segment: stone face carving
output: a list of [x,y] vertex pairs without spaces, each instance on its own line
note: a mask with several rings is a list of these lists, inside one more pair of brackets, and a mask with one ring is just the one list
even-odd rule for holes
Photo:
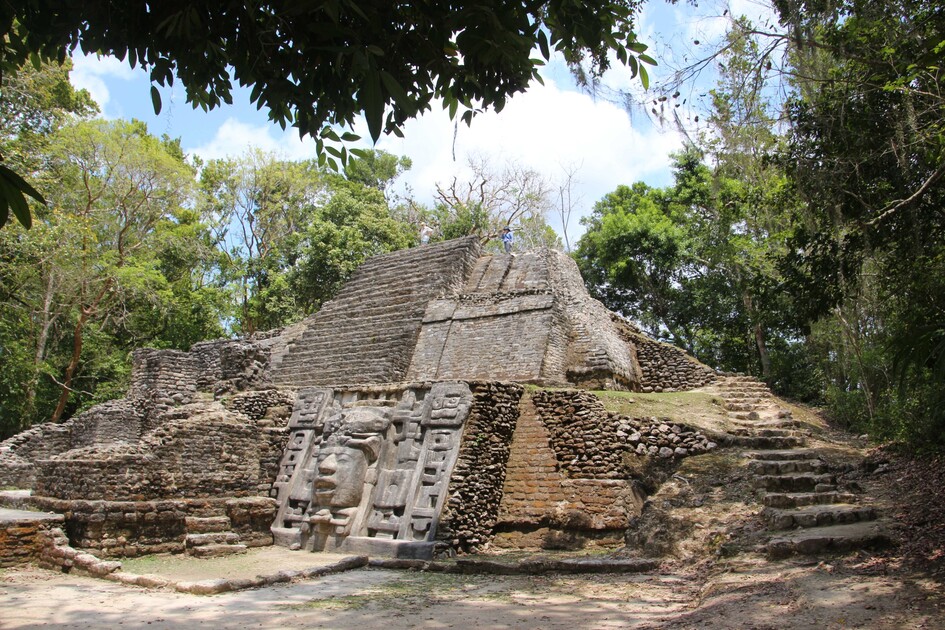
[[326,389],[302,389],[290,425],[294,429],[274,491],[281,505],[272,529],[277,543],[296,548],[354,550],[415,544],[432,546],[437,522],[445,503],[447,486],[459,449],[462,433],[473,399],[467,384],[450,382],[424,387],[397,388],[380,394],[375,390],[334,392]]

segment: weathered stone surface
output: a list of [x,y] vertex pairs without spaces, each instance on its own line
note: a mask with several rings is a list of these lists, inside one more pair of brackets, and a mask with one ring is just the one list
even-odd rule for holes
[[[574,262],[565,254],[546,250],[508,255],[482,255],[477,238],[466,238],[372,258],[316,315],[284,330],[196,344],[189,351],[142,349],[133,353],[131,386],[126,398],[99,405],[63,423],[39,425],[0,444],[0,485],[33,488],[32,505],[61,511],[71,544],[107,558],[161,552],[213,553],[214,548],[283,544],[319,549],[341,547],[346,540],[376,539],[374,547],[428,550],[445,543],[460,550],[474,550],[496,541],[496,531],[510,524],[525,536],[548,531],[553,544],[569,544],[560,532],[593,531],[600,537],[618,532],[643,499],[624,469],[627,457],[657,457],[672,460],[707,451],[715,446],[699,433],[652,418],[627,418],[604,411],[598,400],[584,392],[541,392],[522,401],[522,382],[666,392],[700,386],[715,374],[673,347],[650,340],[588,296]],[[735,436],[731,439],[789,440],[791,436],[775,427],[765,436]],[[534,451],[522,440],[541,433]],[[65,554],[66,562],[92,562]],[[513,437],[518,423],[524,438]],[[731,404],[751,405],[749,397]]]
[[[292,437],[273,488],[280,507],[272,528],[277,543],[314,550],[360,549],[344,544],[349,538],[373,538],[401,543],[432,543],[448,494],[447,488],[460,451],[465,426],[474,403],[472,391],[467,383],[453,382],[408,387],[380,386],[338,390],[310,388],[301,391],[290,422]],[[489,401],[490,407],[503,408],[493,396]]]

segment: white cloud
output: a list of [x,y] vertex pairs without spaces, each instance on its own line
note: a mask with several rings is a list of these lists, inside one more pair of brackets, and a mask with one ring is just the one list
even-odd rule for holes
[[106,81],[116,80],[127,81],[133,80],[139,71],[132,69],[128,63],[109,56],[101,57],[94,55],[84,55],[76,54],[73,58],[73,69],[70,75],[70,81],[78,89],[86,89],[104,111],[111,99],[111,95]]
[[311,158],[315,156],[314,143],[311,139],[300,140],[297,133],[289,128],[284,133],[273,135],[280,130],[272,125],[261,125],[255,126],[241,121],[234,117],[229,117],[222,123],[211,140],[200,146],[186,148],[187,153],[198,155],[205,160],[240,156],[252,148],[275,154],[283,159],[296,160]]
[[[662,134],[647,125],[645,130],[635,128],[626,112],[612,103],[594,100],[586,94],[560,89],[547,79],[545,86],[535,85],[525,93],[515,96],[500,113],[490,112],[476,117],[470,128],[461,122],[456,132],[454,150],[454,126],[444,111],[433,111],[405,125],[405,139],[384,138],[377,147],[399,155],[406,155],[413,160],[413,168],[404,177],[421,201],[431,201],[435,183],[448,181],[452,176],[464,173],[467,155],[482,155],[497,165],[510,161],[532,168],[550,179],[559,180],[563,174],[562,168],[573,164],[581,167],[576,177],[581,183],[578,193],[585,203],[580,213],[586,215],[595,201],[621,184],[666,179],[669,163],[668,154],[681,146],[676,134]],[[580,229],[574,217],[568,231],[572,236]]]

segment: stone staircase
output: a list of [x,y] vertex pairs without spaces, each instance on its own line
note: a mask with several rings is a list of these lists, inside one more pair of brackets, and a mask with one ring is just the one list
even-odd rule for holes
[[461,286],[478,250],[475,240],[464,239],[389,253],[368,259],[345,285],[339,294],[306,322],[304,332],[290,344],[285,352],[273,357],[271,379],[273,384],[299,387],[320,385],[389,382],[403,380],[428,301]]
[[200,558],[216,557],[243,553],[248,549],[246,545],[240,543],[240,536],[231,529],[232,525],[229,516],[216,516],[212,517],[186,517],[185,550],[187,554]]
[[752,460],[747,464],[764,506],[762,515],[768,526],[769,536],[763,547],[769,557],[776,558],[880,547],[890,543],[887,524],[866,498],[845,489],[817,448],[805,448],[809,435],[803,431],[803,424],[792,418],[791,412],[779,406],[765,384],[750,377],[724,377],[718,385],[724,408],[735,427],[729,444],[753,449],[745,454]]

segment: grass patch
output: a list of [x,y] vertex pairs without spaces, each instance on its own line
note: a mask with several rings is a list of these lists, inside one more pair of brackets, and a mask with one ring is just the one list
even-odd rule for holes
[[729,424],[727,414],[721,405],[722,399],[716,394],[703,391],[689,391],[662,393],[644,393],[620,391],[593,391],[607,409],[629,417],[648,417],[667,418],[672,422],[699,429],[722,430]]
[[724,412],[720,406],[721,399],[717,395],[706,392],[694,391],[663,393],[642,393],[619,391],[594,391],[593,393],[600,398],[608,410],[631,416],[645,416],[670,417],[687,415],[696,412],[721,416]]

